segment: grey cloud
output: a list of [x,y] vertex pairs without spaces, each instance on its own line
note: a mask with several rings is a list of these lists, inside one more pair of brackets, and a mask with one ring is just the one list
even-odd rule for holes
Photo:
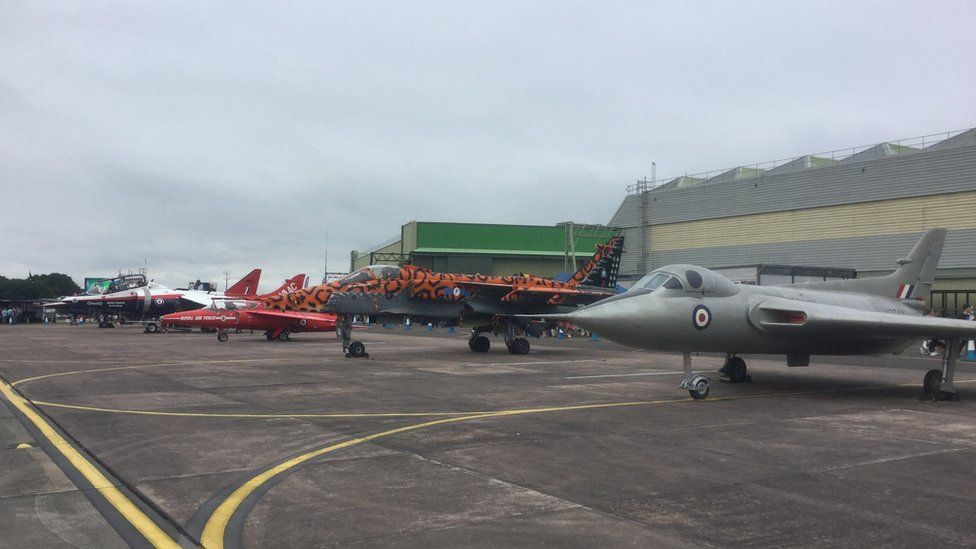
[[605,3],[569,2],[249,3],[107,2],[78,4],[4,3],[0,20],[0,274],[59,270],[80,277],[141,265],[146,257],[156,278],[174,285],[199,277],[217,279],[226,267],[241,276],[254,265],[265,269],[266,285],[302,269],[320,277],[325,231],[329,232],[330,269],[345,269],[349,252],[386,239],[411,219],[547,224],[565,220],[605,223],[623,198],[625,187],[658,163],[658,175],[676,175],[975,125],[976,104],[970,99],[976,78],[964,54],[975,46],[972,3],[749,3],[709,2],[683,6],[639,2]]

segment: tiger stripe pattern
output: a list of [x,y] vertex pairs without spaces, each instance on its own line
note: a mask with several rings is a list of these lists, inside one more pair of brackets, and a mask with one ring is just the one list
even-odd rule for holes
[[[589,261],[566,282],[525,274],[500,276],[476,274],[472,275],[434,272],[427,269],[411,265],[401,266],[396,275],[380,279],[374,277],[353,282],[343,282],[344,279],[266,298],[261,302],[270,309],[310,312],[326,310],[326,304],[331,296],[336,294],[381,295],[389,299],[405,291],[409,297],[424,300],[462,301],[490,289],[505,292],[502,301],[517,301],[521,290],[535,288],[563,289],[570,290],[576,289],[604,259],[619,251],[619,236],[610,239],[607,243],[597,245],[596,252]],[[554,293],[546,302],[551,305],[562,303],[567,297]],[[368,271],[368,267],[356,272]]]

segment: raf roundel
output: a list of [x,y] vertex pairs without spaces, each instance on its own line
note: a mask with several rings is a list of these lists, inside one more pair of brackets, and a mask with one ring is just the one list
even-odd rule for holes
[[154,302],[158,305],[163,305],[164,303],[164,299],[160,298],[156,298]]
[[711,322],[711,312],[705,305],[699,305],[694,308],[692,317],[695,328],[701,330],[707,329]]

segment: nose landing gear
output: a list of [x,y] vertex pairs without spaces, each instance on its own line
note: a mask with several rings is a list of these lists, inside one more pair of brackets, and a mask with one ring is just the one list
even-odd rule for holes
[[694,399],[699,400],[707,398],[710,392],[710,382],[707,377],[693,374],[692,369],[690,352],[683,352],[684,376],[679,386],[684,389],[688,390],[690,396]]
[[337,337],[341,342],[346,358],[368,358],[369,356],[363,343],[359,341],[351,341],[352,329],[352,325],[351,318],[347,315],[340,315],[337,319],[335,324]]

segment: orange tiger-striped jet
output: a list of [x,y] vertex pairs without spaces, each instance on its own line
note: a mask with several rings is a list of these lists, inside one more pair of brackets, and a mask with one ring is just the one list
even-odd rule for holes
[[336,332],[348,357],[366,357],[365,344],[352,340],[351,320],[354,315],[369,316],[378,322],[409,317],[413,322],[458,321],[462,318],[487,318],[487,324],[473,328],[468,345],[473,352],[488,352],[491,342],[483,333],[502,334],[509,351],[514,354],[527,354],[531,345],[524,335],[540,337],[545,327],[543,323],[529,321],[516,315],[568,312],[614,294],[624,236],[615,236],[599,246],[590,260],[565,282],[526,274],[499,276],[440,273],[412,265],[395,266],[381,265],[367,266],[335,281],[262,300],[266,307],[277,310],[331,313],[337,315]]

